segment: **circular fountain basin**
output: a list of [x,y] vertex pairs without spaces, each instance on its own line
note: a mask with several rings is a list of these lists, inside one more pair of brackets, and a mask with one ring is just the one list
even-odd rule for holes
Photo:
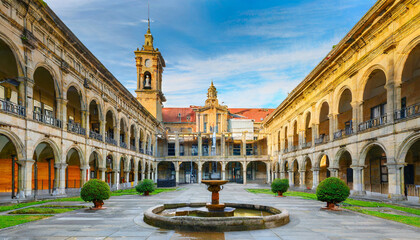
[[[225,203],[226,207],[232,208],[236,208],[234,216],[228,217],[200,217],[197,210],[201,209],[205,209],[206,203],[180,203],[176,204],[169,204],[159,205],[148,209],[144,214],[144,221],[149,224],[158,227],[166,229],[171,229],[185,231],[216,231],[220,232],[229,231],[241,231],[263,229],[278,227],[287,224],[289,221],[289,213],[285,210],[267,206],[251,204]],[[187,213],[183,216],[175,216],[178,210]]]

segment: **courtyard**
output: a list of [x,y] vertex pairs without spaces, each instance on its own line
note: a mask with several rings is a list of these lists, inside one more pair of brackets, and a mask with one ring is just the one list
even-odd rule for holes
[[[290,223],[284,226],[271,229],[251,231],[216,233],[202,233],[180,232],[156,228],[143,222],[143,212],[153,206],[164,203],[197,202],[210,202],[210,195],[203,184],[196,184],[184,185],[178,191],[165,192],[147,197],[136,195],[113,196],[105,202],[106,210],[93,211],[85,209],[81,209],[53,216],[49,218],[4,229],[0,231],[0,239],[135,239],[257,239],[261,240],[268,239],[419,239],[420,229],[415,227],[349,211],[327,211],[319,210],[326,204],[321,202],[292,196],[277,198],[272,195],[250,193],[245,189],[267,189],[266,185],[249,184],[245,185],[230,183],[220,193],[220,202],[230,202],[262,204],[288,210],[290,214]],[[92,203],[71,202],[72,205],[81,204],[88,206]]]

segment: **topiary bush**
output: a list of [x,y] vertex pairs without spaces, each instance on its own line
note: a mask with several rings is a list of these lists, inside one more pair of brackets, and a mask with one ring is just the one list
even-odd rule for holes
[[83,200],[87,202],[92,202],[95,204],[95,208],[102,208],[103,202],[103,200],[109,199],[111,195],[110,186],[109,188],[108,184],[103,181],[96,179],[91,179],[83,185],[80,195]]
[[149,193],[153,192],[155,189],[155,185],[153,181],[149,179],[145,179],[142,181],[135,187],[137,192],[142,193],[144,193],[145,196],[149,195]]
[[279,195],[277,196],[283,197],[283,193],[288,191],[289,185],[289,180],[287,179],[276,179],[272,182],[271,187],[271,189],[273,193],[277,193]]
[[318,186],[316,191],[317,199],[320,201],[327,202],[327,208],[330,209],[336,208],[336,204],[346,200],[350,194],[350,190],[346,183],[340,179],[335,177],[329,177],[321,182]]

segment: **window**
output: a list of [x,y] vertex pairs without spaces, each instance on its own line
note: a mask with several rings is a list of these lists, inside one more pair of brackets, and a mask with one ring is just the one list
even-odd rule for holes
[[198,145],[197,144],[193,144],[191,148],[191,155],[193,156],[197,156],[198,154]]
[[233,147],[233,155],[237,156],[240,155],[241,155],[241,144],[234,144]]
[[388,169],[386,165],[387,160],[386,157],[382,157],[381,160],[380,173],[381,171],[381,183],[387,183],[388,181]]
[[209,148],[207,144],[206,144],[202,146],[202,155],[205,156],[209,156]]
[[384,115],[385,113],[385,108],[386,104],[381,104],[376,106],[372,108],[371,109],[371,119],[375,119],[380,117]]
[[182,144],[180,144],[179,149],[179,154],[180,156],[184,156],[184,145]]
[[253,152],[252,149],[253,151],[252,144],[246,144],[246,155],[253,155]]
[[175,156],[175,143],[168,143],[168,156]]

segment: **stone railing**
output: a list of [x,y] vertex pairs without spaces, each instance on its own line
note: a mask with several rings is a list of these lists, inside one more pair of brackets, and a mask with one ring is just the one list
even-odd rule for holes
[[125,142],[121,141],[120,143],[120,147],[126,148],[127,150],[127,144]]
[[34,111],[33,114],[33,119],[40,122],[50,125],[55,127],[62,128],[62,121],[50,116],[45,115],[40,112]]
[[312,147],[312,142],[306,142],[302,144],[302,148],[308,148]]
[[412,117],[415,117],[420,115],[420,103],[414,105],[398,110],[397,109],[394,113],[394,119],[397,120],[404,119]]
[[321,144],[326,143],[329,141],[329,136],[327,135],[321,135],[320,137],[315,139],[315,144],[317,145]]
[[130,150],[135,151],[136,151],[136,146],[134,145],[130,145]]
[[107,136],[105,138],[105,142],[109,144],[111,144],[117,146],[118,145],[116,140]]
[[12,102],[8,101],[4,99],[0,99],[0,110],[6,112],[15,114],[25,117],[26,115],[26,108],[23,106],[21,106]]
[[80,123],[76,123],[70,120],[67,124],[67,127],[68,131],[78,134],[82,135],[86,135],[86,129],[82,127],[81,127]]
[[383,125],[387,123],[387,115],[383,115],[383,116],[373,119],[371,119],[369,120],[359,124],[359,131],[364,131],[371,128]]
[[99,141],[103,141],[103,136],[100,134],[91,130],[90,129],[89,136],[90,138],[95,139]]

